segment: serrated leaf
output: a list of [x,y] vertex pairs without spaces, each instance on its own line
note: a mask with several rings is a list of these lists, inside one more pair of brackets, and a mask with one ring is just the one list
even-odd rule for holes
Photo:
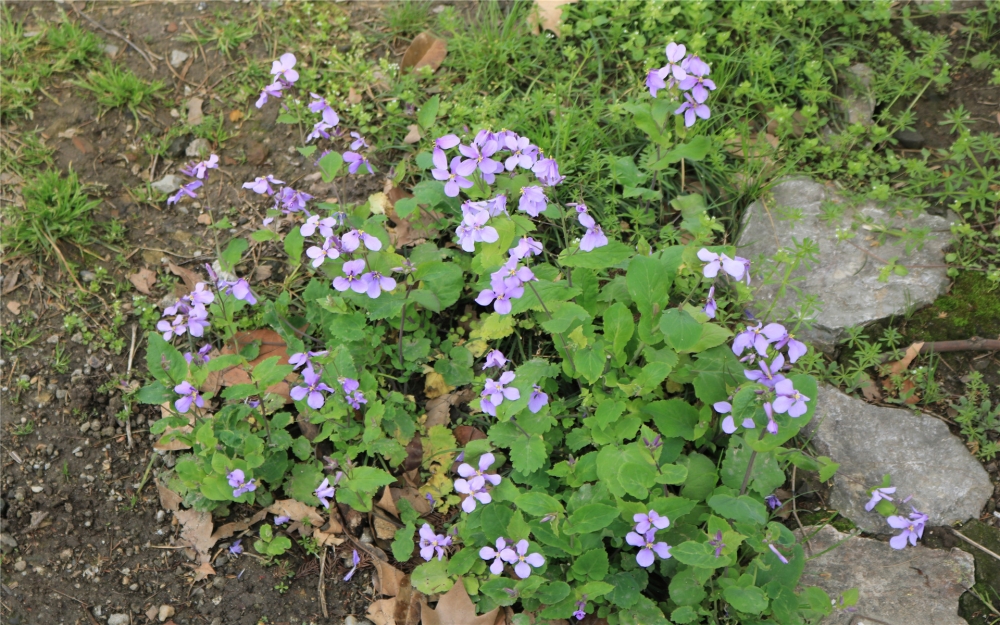
[[605,269],[613,267],[627,259],[634,253],[633,249],[617,241],[609,241],[608,245],[600,247],[588,252],[578,250],[560,257],[559,262],[563,267],[579,267],[593,269]]
[[565,532],[575,534],[583,534],[597,531],[606,527],[619,516],[618,508],[603,504],[595,503],[582,506],[570,515]]
[[662,307],[666,303],[673,277],[666,273],[663,265],[658,259],[642,256],[637,256],[630,262],[626,275],[626,282],[629,294],[643,315],[650,314],[654,304]]

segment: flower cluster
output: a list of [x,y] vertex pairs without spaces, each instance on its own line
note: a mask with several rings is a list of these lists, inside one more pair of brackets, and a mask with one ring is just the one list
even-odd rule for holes
[[710,73],[710,66],[695,55],[687,54],[685,45],[672,42],[667,45],[665,50],[667,62],[663,67],[650,70],[647,75],[645,84],[655,99],[660,89],[678,89],[684,101],[674,112],[675,115],[684,115],[685,127],[692,127],[696,122],[697,118],[706,119],[710,118],[710,109],[705,103],[711,91],[716,89],[715,83],[707,77]]
[[297,61],[296,57],[290,53],[285,53],[278,60],[273,61],[270,73],[274,78],[274,82],[264,87],[256,103],[256,108],[260,109],[267,102],[269,97],[278,98],[283,97],[283,91],[289,88],[298,80],[299,76],[298,72],[293,69]]
[[901,533],[890,539],[890,546],[895,549],[904,549],[908,541],[912,546],[916,546],[917,539],[922,538],[925,525],[929,519],[928,516],[911,507],[912,512],[906,517],[899,515],[889,516],[886,520],[889,525],[894,528],[903,530]]
[[630,545],[641,548],[636,556],[636,561],[639,566],[646,568],[650,567],[655,561],[654,554],[662,559],[667,559],[671,557],[670,551],[671,547],[665,542],[656,542],[655,535],[658,530],[667,528],[670,520],[665,516],[661,516],[652,509],[647,513],[637,513],[632,517],[635,524],[633,530],[626,535],[626,542]]
[[467,463],[462,463],[457,470],[461,478],[454,481],[454,488],[459,494],[467,495],[462,503],[462,509],[469,514],[474,511],[478,502],[484,505],[491,503],[492,497],[486,489],[487,482],[495,487],[500,484],[502,478],[498,475],[485,473],[494,464],[495,458],[492,453],[485,453],[479,459],[477,470]]
[[209,159],[198,162],[192,161],[180,169],[181,173],[194,179],[181,186],[176,193],[167,199],[167,205],[179,202],[184,197],[197,198],[196,190],[203,186],[204,182],[207,181],[208,169],[218,169],[219,156],[211,154]]
[[207,287],[205,283],[199,283],[195,285],[195,290],[179,299],[176,303],[164,309],[163,317],[157,324],[157,330],[163,333],[164,340],[169,341],[175,336],[181,336],[185,334],[195,337],[202,337],[210,324],[206,307],[214,301],[215,296]]
[[587,252],[599,247],[606,246],[609,242],[601,227],[593,218],[589,213],[585,204],[579,203],[568,205],[576,209],[578,222],[586,228],[586,234],[580,239],[579,250]]
[[192,404],[200,408],[204,406],[204,400],[197,388],[185,381],[174,387],[174,392],[182,396],[174,402],[174,404],[179,413],[185,413],[191,408]]
[[495,542],[496,548],[486,546],[480,549],[479,555],[482,560],[493,560],[489,571],[495,575],[502,574],[505,562],[513,565],[515,574],[522,579],[529,577],[533,568],[541,568],[545,563],[545,558],[539,553],[528,553],[530,545],[527,540],[521,540],[510,546],[505,539],[501,537]]
[[447,547],[451,546],[452,540],[450,536],[435,533],[432,527],[425,522],[419,531],[420,540],[419,543],[421,557],[427,561],[431,560],[436,553],[438,561],[443,559]]

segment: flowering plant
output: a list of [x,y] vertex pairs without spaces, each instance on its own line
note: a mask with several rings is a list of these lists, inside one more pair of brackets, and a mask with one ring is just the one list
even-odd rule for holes
[[[699,195],[683,195],[685,244],[652,247],[644,241],[619,241],[612,219],[574,199],[555,156],[516,132],[482,130],[464,135],[444,134],[414,160],[430,174],[393,207],[398,218],[437,213],[454,228],[450,241],[396,247],[374,205],[321,202],[267,174],[243,186],[274,205],[254,242],[281,241],[294,274],[309,278],[269,300],[232,274],[249,242],[231,241],[211,279],[170,309],[159,334],[149,336],[148,364],[155,381],[139,393],[149,403],[174,402],[177,410],[152,428],[191,447],[177,463],[172,484],[192,506],[207,510],[232,501],[267,504],[281,493],[338,515],[338,504],[371,511],[373,498],[407,468],[421,475],[420,495],[451,520],[441,527],[423,523],[411,500],[397,501],[402,526],[391,545],[396,560],[423,560],[410,576],[419,591],[443,593],[461,577],[482,611],[514,605],[543,619],[583,619],[590,614],[621,623],[697,623],[719,609],[735,619],[800,622],[829,614],[832,602],[819,588],[795,589],[806,558],[791,530],[770,518],[769,505],[789,463],[831,474],[829,462],[785,446],[814,414],[817,381],[793,369],[807,348],[781,324],[738,320],[749,295],[750,265],[729,247],[712,246],[714,223]],[[709,66],[679,46],[667,47],[668,65],[649,76],[650,91],[684,92],[679,133],[708,116]],[[320,116],[309,139],[331,143],[315,161],[324,181],[337,185],[342,177],[372,175],[368,140],[353,132],[347,151],[334,151],[341,120],[327,100],[315,94],[310,110]],[[427,391],[471,385],[477,395],[461,417],[424,421],[408,380],[427,374]],[[238,341],[237,319],[250,306],[287,347],[288,356],[260,358],[261,345]],[[293,55],[282,55],[257,107],[293,88],[297,75]],[[196,359],[193,338],[213,332],[222,353]],[[245,382],[213,388],[211,376],[235,367],[245,373]],[[661,100],[645,111],[665,146]],[[672,148],[673,163],[692,157],[693,142]],[[460,424],[480,432],[459,443],[454,427]],[[190,359],[172,344],[173,340],[188,341]],[[696,293],[708,291],[704,306],[690,303]],[[662,592],[642,594],[654,577]]]

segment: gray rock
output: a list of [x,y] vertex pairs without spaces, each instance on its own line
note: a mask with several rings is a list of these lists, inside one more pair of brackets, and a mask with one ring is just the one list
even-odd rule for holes
[[850,124],[859,123],[869,127],[873,122],[873,117],[875,106],[875,99],[871,89],[871,83],[873,72],[867,65],[859,63],[848,68],[847,73],[843,78],[846,84],[842,91],[843,95],[841,106]]
[[87,270],[82,270],[80,273],[81,279],[85,282],[92,282],[96,280],[97,276],[95,272]]
[[119,47],[113,44],[105,44],[103,47],[104,52],[110,56],[113,57],[117,55],[120,49]]
[[151,184],[150,186],[161,193],[167,194],[172,193],[179,189],[183,182],[183,179],[173,174],[168,174],[159,180]]
[[107,625],[131,625],[130,616],[127,614],[119,613],[110,615],[107,622]]
[[[966,621],[957,615],[959,597],[974,584],[974,562],[972,556],[958,549],[944,550],[931,549],[920,545],[899,550],[892,549],[886,542],[853,536],[830,551],[806,562],[800,582],[801,586],[817,586],[824,589],[834,601],[844,592],[855,587],[859,590],[859,601],[853,613],[842,610],[823,620],[821,625],[843,625],[879,622],[894,625],[967,625]],[[849,537],[827,525],[810,539],[807,553],[818,554]],[[807,527],[803,529],[807,536],[817,528]]]
[[[793,238],[799,241],[809,237],[818,248],[817,262],[807,267],[800,267],[792,274],[793,284],[805,296],[816,296],[821,312],[812,329],[800,331],[800,336],[825,352],[832,352],[848,327],[867,324],[904,313],[908,307],[928,305],[945,292],[949,283],[944,262],[944,250],[949,241],[950,220],[926,214],[913,218],[897,217],[871,202],[852,207],[842,198],[821,184],[802,178],[785,180],[773,187],[770,199],[758,200],[747,209],[738,241],[739,254],[753,261],[758,285],[755,295],[759,309],[767,309],[778,294],[779,284],[761,284],[760,273],[766,266],[761,260],[772,258],[778,247],[789,247]],[[879,246],[876,235],[864,224],[885,225],[898,229],[927,231],[922,248],[906,251],[904,240],[888,234]],[[885,262],[893,258],[900,264],[912,266],[905,276],[892,275],[884,282],[879,280]],[[797,303],[797,294],[788,288],[773,308],[779,318]],[[838,230],[849,230],[854,227],[854,239],[838,240]]]
[[915,150],[923,148],[925,144],[925,139],[919,132],[910,130],[900,130],[893,134],[893,138],[897,140],[900,146],[905,149],[913,149]]
[[881,534],[896,533],[878,513],[865,511],[864,506],[870,498],[866,490],[881,484],[884,475],[889,474],[898,497],[913,497],[902,509],[908,513],[910,505],[928,515],[930,526],[947,525],[977,517],[994,491],[989,476],[982,466],[940,419],[903,409],[877,407],[849,396],[827,385],[821,385],[816,399],[816,414],[805,430],[819,453],[828,456],[840,464],[830,498],[830,505],[865,531]]
[[19,572],[25,571],[27,567],[27,562],[23,560],[18,560],[14,565],[14,569]]
[[0,551],[4,554],[9,554],[14,549],[18,548],[18,543],[13,537],[6,533],[0,533]]
[[188,59],[190,55],[183,51],[175,49],[171,51],[170,56],[170,62],[171,66],[175,68],[179,67]]
[[186,156],[193,158],[200,158],[204,153],[206,156],[211,149],[209,142],[203,138],[197,138],[190,142],[185,151]]

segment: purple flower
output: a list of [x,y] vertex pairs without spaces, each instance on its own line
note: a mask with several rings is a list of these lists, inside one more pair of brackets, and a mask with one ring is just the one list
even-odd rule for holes
[[436,552],[438,561],[442,560],[445,553],[445,548],[451,545],[452,539],[446,535],[436,534],[430,524],[424,523],[419,532],[420,539],[419,544],[421,557],[426,561],[430,561]]
[[874,489],[871,494],[872,494],[871,498],[865,506],[866,511],[871,511],[883,499],[891,502],[893,499],[888,496],[896,492],[896,487],[880,487]]
[[489,568],[490,572],[495,575],[499,575],[503,572],[504,564],[500,554],[507,548],[507,544],[504,538],[501,537],[496,540],[496,547],[495,551],[491,546],[486,546],[481,549],[479,553],[480,558],[484,560],[493,560]]
[[642,547],[636,556],[636,561],[639,566],[647,568],[653,564],[655,560],[654,553],[662,559],[667,559],[671,557],[670,551],[671,547],[665,542],[655,542],[656,529],[651,529],[643,534],[645,535],[634,532],[629,532],[626,536],[626,542],[631,546]]
[[185,306],[179,309],[178,305],[167,308],[164,312],[165,316],[174,315],[173,320],[163,319],[157,323],[157,329],[163,333],[163,339],[169,341],[174,336],[181,336],[188,332],[192,336],[199,337],[203,336],[204,330],[211,326],[207,320],[208,312],[201,303],[191,307]]
[[548,404],[548,395],[542,391],[539,385],[535,384],[533,387],[533,391],[529,397],[528,406],[529,410],[533,413],[538,413],[542,407]]
[[512,171],[518,166],[524,169],[531,169],[537,159],[537,147],[531,144],[530,140],[526,137],[518,137],[515,133],[510,133],[505,138],[503,143],[511,153],[504,164],[507,171]]
[[199,162],[193,162],[187,167],[180,171],[186,175],[200,179],[204,179],[207,175],[207,170],[218,168],[219,157],[215,154],[211,154],[208,160],[206,160]]
[[297,81],[299,77],[298,71],[292,69],[296,63],[296,57],[291,53],[285,53],[277,60],[272,62],[271,74],[288,82],[293,83]]
[[494,308],[496,312],[502,315],[509,314],[512,309],[511,300],[520,298],[524,292],[524,287],[517,287],[509,289],[501,286],[501,288],[486,289],[480,292],[475,301],[481,305],[486,306],[493,302]]
[[325,402],[325,397],[322,392],[334,393],[334,389],[330,387],[321,381],[321,376],[308,366],[302,373],[305,384],[292,388],[290,395],[293,400],[300,401],[308,396],[307,403],[311,408],[317,410],[322,408]]
[[295,190],[289,187],[284,187],[278,194],[276,201],[276,205],[281,204],[284,212],[296,212],[305,210],[307,202],[314,197],[306,193]]
[[359,168],[363,165],[367,168],[369,174],[373,174],[374,171],[370,163],[366,157],[358,153],[351,151],[345,151],[343,154],[343,160],[349,164],[348,170],[350,174],[356,174]]
[[473,161],[464,161],[458,156],[453,157],[450,164],[450,171],[446,155],[442,149],[435,149],[433,153],[433,161],[435,168],[431,170],[432,176],[437,180],[445,182],[445,194],[450,197],[457,197],[463,188],[470,188],[474,185],[467,177],[475,171],[476,165]]
[[[462,509],[467,513],[471,513],[475,510],[477,501],[484,505],[489,504],[492,500],[490,493],[485,490],[485,482],[479,483],[474,479],[472,480],[458,479],[454,481],[455,491],[461,494],[469,495],[462,501]],[[479,488],[473,488],[478,484]]]
[[711,286],[708,294],[705,307],[704,306],[703,311],[710,319],[714,319],[716,317],[717,307],[717,303],[714,297],[714,286]]
[[679,82],[688,76],[683,66],[683,62],[686,52],[686,47],[682,44],[678,44],[671,42],[665,47],[665,53],[668,63],[659,70],[661,78],[666,78],[669,76],[671,84]]
[[655,510],[651,510],[647,513],[638,513],[632,516],[635,523],[634,531],[640,534],[646,534],[651,528],[664,529],[668,527],[670,523],[668,517],[659,515]]
[[508,251],[512,259],[520,260],[526,257],[535,256],[542,254],[543,248],[541,243],[530,237],[522,237],[516,246]]
[[893,537],[890,541],[891,547],[895,549],[903,549],[908,541],[914,547],[918,539],[922,538],[925,525],[928,520],[928,516],[912,508],[913,512],[906,518],[897,515],[891,516],[886,519],[887,523],[892,527],[896,529],[903,529],[902,533]]
[[784,365],[784,357],[780,353],[771,361],[770,367],[762,358],[758,364],[760,371],[747,370],[743,372],[747,379],[762,384],[767,387],[773,389],[778,382],[786,378],[779,371]]
[[770,434],[775,435],[778,433],[778,426],[776,422],[773,417],[773,410],[771,402],[765,402],[762,406],[766,415],[768,419],[768,423],[766,429]]
[[531,568],[539,568],[545,564],[545,558],[539,553],[528,554],[529,544],[527,540],[522,540],[517,542],[513,550],[509,547],[502,550],[500,556],[502,560],[514,565],[514,571],[517,576],[523,579],[529,577],[531,573]]
[[342,377],[338,379],[345,394],[345,399],[354,409],[360,409],[360,405],[367,402],[363,393],[359,390],[360,385],[358,380]]
[[396,280],[390,277],[385,276],[376,271],[366,273],[363,277],[368,283],[367,293],[370,298],[374,299],[378,298],[382,291],[388,292],[392,291],[396,286]]
[[258,194],[266,194],[270,196],[274,194],[274,190],[271,186],[271,184],[283,184],[283,181],[277,180],[270,174],[265,177],[256,177],[254,181],[250,182],[245,182],[242,186],[242,188],[254,190],[253,191]]
[[335,497],[335,489],[329,482],[329,478],[325,476],[321,483],[314,491],[314,493],[326,510],[330,508],[330,501]]
[[474,142],[472,145],[459,145],[459,150],[467,159],[464,163],[472,163],[482,174],[484,180],[488,183],[492,183],[493,175],[503,171],[503,165],[497,161],[490,158],[499,148],[495,140],[487,140],[481,145]]
[[182,396],[176,400],[174,404],[179,413],[185,413],[190,409],[192,404],[200,408],[204,407],[204,401],[197,388],[192,385],[189,382],[185,381],[174,387],[174,392]]
[[231,556],[235,557],[243,553],[243,549],[241,545],[241,539],[237,539],[229,548],[229,552]]
[[779,350],[783,348],[787,345],[787,352],[790,362],[794,363],[800,357],[807,353],[807,349],[806,345],[795,339],[793,335],[789,334],[783,325],[776,323],[771,323],[763,327],[762,332],[774,345],[775,349]]
[[435,141],[435,148],[445,150],[452,148],[460,144],[460,138],[454,134],[449,134],[438,138]]
[[765,498],[765,502],[771,510],[775,510],[781,507],[782,503],[778,497],[774,494],[770,494]]
[[683,61],[681,65],[684,70],[689,74],[693,74],[700,77],[707,76],[710,72],[710,66],[695,55],[688,55]]
[[354,259],[343,264],[344,277],[336,277],[333,281],[332,286],[339,291],[345,291],[349,289],[359,293],[366,293],[369,287],[367,276],[362,274],[365,267],[365,263],[364,259]]
[[554,159],[548,158],[540,158],[535,164],[532,169],[539,181],[545,186],[554,186],[560,183],[566,177],[559,174],[558,164]]
[[288,364],[293,364],[293,371],[298,369],[304,366],[308,368],[312,368],[311,358],[325,356],[329,353],[326,349],[321,351],[314,351],[295,353],[288,359]]
[[169,197],[167,200],[168,205],[176,203],[184,196],[194,198],[198,197],[194,190],[200,188],[204,183],[200,180],[193,180],[180,187],[175,195]]
[[319,138],[329,139],[331,135],[327,131],[334,127],[323,120],[315,123],[311,132],[305,138],[306,143]]
[[647,74],[645,84],[653,98],[656,98],[658,90],[666,88],[666,85],[661,74],[661,69],[652,69]]
[[274,517],[273,522],[277,525],[283,525],[290,520],[289,516],[282,515],[278,515]]
[[218,288],[223,292],[232,296],[238,300],[245,301],[251,305],[255,305],[257,301],[250,288],[248,282],[244,279],[239,279],[234,281],[219,281]]
[[[736,431],[737,427],[734,418],[731,413],[732,407],[730,403],[726,401],[721,401],[713,404],[713,408],[719,413],[728,415],[723,419],[721,426],[725,433],[730,434]],[[741,424],[745,429],[755,429],[755,424],[752,418],[746,417]]]
[[[208,355],[212,348],[212,344],[206,344],[197,351],[199,363],[206,363],[210,361],[210,357]],[[194,359],[191,352],[184,353],[184,359],[191,365]]]
[[720,557],[722,552],[726,545],[723,541],[723,535],[721,531],[717,531],[714,538],[709,540],[709,544],[716,548],[715,549],[714,555],[716,558]]
[[724,254],[717,254],[710,251],[703,247],[697,254],[698,258],[704,262],[708,263],[703,269],[703,273],[705,277],[712,278],[716,277],[720,268],[735,279],[740,280],[747,274],[747,270],[749,266],[749,262],[739,257],[732,259]]
[[522,193],[518,203],[518,210],[526,213],[533,217],[538,217],[540,213],[546,210],[547,206],[547,200],[543,188],[537,185],[522,187]]
[[690,127],[694,125],[697,118],[706,119],[710,118],[710,110],[708,106],[702,103],[697,103],[690,93],[684,93],[685,101],[674,112],[675,115],[683,114],[685,121],[685,127]]
[[785,378],[775,383],[774,389],[777,395],[773,403],[774,410],[778,413],[787,413],[789,417],[797,418],[807,412],[806,402],[811,399],[803,395],[795,389],[791,380]]
[[280,81],[276,81],[264,87],[258,99],[255,104],[256,108],[261,109],[267,102],[270,97],[279,98],[283,95],[282,91],[286,86],[286,84]]
[[256,490],[255,479],[246,480],[244,472],[239,469],[235,469],[227,474],[227,479],[230,486],[234,489],[232,497],[237,498],[248,492]]
[[506,364],[507,360],[503,354],[503,353],[495,349],[487,353],[485,363],[483,366],[484,370],[491,367],[501,368]]
[[702,76],[696,76],[690,73],[686,78],[680,81],[678,85],[680,89],[691,92],[692,97],[696,103],[703,103],[707,98],[710,91],[714,91],[716,87],[715,83],[711,80]]
[[337,259],[340,255],[340,249],[342,245],[340,239],[332,236],[325,239],[322,246],[311,246],[306,251],[306,255],[313,260],[310,264],[316,268],[320,267],[326,259]]
[[368,251],[377,251],[381,249],[382,245],[381,241],[376,237],[362,230],[354,229],[342,235],[341,240],[344,251],[349,252],[354,252],[362,243]]
[[576,602],[577,610],[573,612],[573,616],[578,620],[582,620],[586,617],[586,613],[585,609],[586,605],[585,599],[580,601]]
[[789,560],[782,554],[780,552],[773,543],[768,543],[769,548],[778,558],[783,564],[788,564]]
[[738,333],[733,342],[732,347],[732,351],[736,356],[740,356],[746,348],[752,347],[762,356],[767,356],[767,348],[770,342],[768,338],[761,330],[762,323],[760,321],[756,327],[746,326],[746,330]]
[[323,113],[327,109],[331,107],[325,98],[315,93],[310,93],[310,95],[313,99],[308,106],[308,108],[311,112],[318,113]]
[[592,251],[593,249],[607,245],[609,241],[602,231],[601,227],[588,212],[578,212],[578,220],[587,230],[580,242],[580,250],[586,252]]
[[475,242],[493,243],[499,239],[499,234],[494,227],[487,225],[490,215],[484,210],[475,210],[475,207],[469,207],[468,212],[463,205],[464,217],[463,222],[456,231],[461,246],[464,251],[475,252]]
[[496,487],[501,481],[501,476],[494,474],[489,474],[485,472],[495,463],[495,456],[491,453],[485,453],[479,459],[478,470],[467,463],[463,463],[458,467],[457,471],[460,476],[466,480],[471,490],[480,490],[485,487],[486,482]]
[[520,266],[516,258],[511,257],[499,270],[491,274],[491,285],[494,289],[498,288],[505,289],[512,289],[523,286],[524,283],[537,280],[530,268]]
[[489,398],[490,402],[494,407],[500,405],[504,399],[514,401],[520,399],[520,391],[516,388],[507,386],[515,379],[515,372],[507,371],[502,374],[496,382],[489,378],[486,381],[482,396]]
[[507,198],[505,194],[501,194],[485,202],[485,208],[491,217],[496,217],[502,214],[507,214],[506,206]]
[[352,555],[352,560],[353,566],[343,579],[344,582],[348,581],[352,578],[356,571],[359,564],[360,560],[358,553],[356,549],[354,549]]

